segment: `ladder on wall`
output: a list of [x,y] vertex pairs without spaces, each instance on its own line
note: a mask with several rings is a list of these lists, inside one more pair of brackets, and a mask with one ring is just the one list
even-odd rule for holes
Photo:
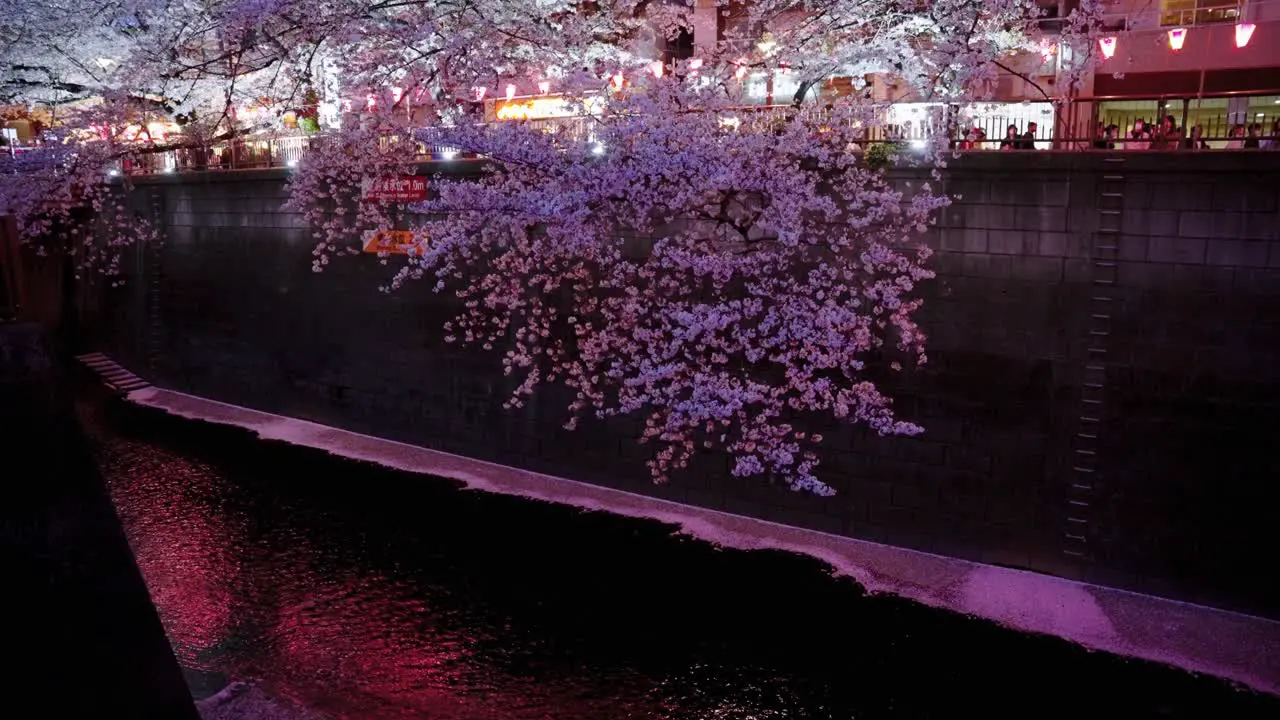
[[1098,187],[1098,222],[1089,246],[1089,266],[1086,308],[1088,313],[1084,327],[1084,358],[1079,390],[1079,409],[1070,449],[1070,468],[1063,552],[1074,560],[1090,559],[1090,530],[1093,508],[1102,480],[1099,459],[1101,448],[1100,435],[1106,419],[1106,386],[1118,270],[1118,250],[1122,229],[1124,174],[1125,156],[1116,155],[1104,158],[1104,166]]

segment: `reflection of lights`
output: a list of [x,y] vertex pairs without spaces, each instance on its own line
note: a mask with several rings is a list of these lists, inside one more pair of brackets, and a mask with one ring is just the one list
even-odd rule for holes
[[1099,38],[1098,42],[1102,55],[1107,59],[1111,58],[1114,54],[1116,49],[1117,39],[1114,35],[1105,37]]
[[603,155],[605,152],[605,148],[603,144],[599,142],[595,142],[597,143],[593,143],[591,151],[595,155]]
[[1173,51],[1178,51],[1183,48],[1187,33],[1187,29],[1183,28],[1175,28],[1168,31],[1168,44]]
[[1237,48],[1243,48],[1248,45],[1256,26],[1252,23],[1240,23],[1235,26],[1235,42]]
[[294,168],[297,167],[298,163],[297,159],[291,159],[287,161],[286,166],[290,168]]
[[915,150],[922,150],[926,148],[926,141],[917,139],[910,142],[910,147]]
[[107,175],[110,177],[115,177],[119,176],[119,171],[115,169],[111,169],[107,171]]
[[443,149],[440,151],[440,155],[443,160],[452,160],[457,157],[458,151],[454,149]]

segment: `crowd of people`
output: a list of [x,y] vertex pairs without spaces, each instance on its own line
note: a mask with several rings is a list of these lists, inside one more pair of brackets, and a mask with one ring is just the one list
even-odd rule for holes
[[[1094,150],[1148,150],[1211,149],[1202,127],[1194,124],[1188,131],[1178,126],[1174,117],[1170,115],[1153,124],[1141,119],[1135,120],[1131,129],[1123,132],[1118,125],[1098,122],[1091,145]],[[989,139],[985,130],[975,126],[962,131],[954,146],[962,150],[1035,150],[1037,141],[1044,143],[1050,142],[1049,138],[1037,138],[1038,125],[1033,122],[1027,124],[1025,132],[1012,124],[1007,127],[1005,136],[998,141]],[[1212,138],[1220,149],[1263,149],[1280,150],[1280,117],[1271,123],[1268,132],[1262,123],[1236,124],[1231,127],[1224,146],[1220,143],[1224,138]]]
[[[1177,126],[1175,118],[1170,115],[1152,125],[1141,119],[1135,120],[1133,127],[1129,132],[1123,134],[1117,125],[1098,122],[1093,145],[1095,149],[1151,150],[1210,149],[1200,125],[1192,125],[1189,132]],[[1265,134],[1262,123],[1234,124],[1230,130],[1224,149],[1280,149],[1280,118],[1271,123],[1270,133]]]

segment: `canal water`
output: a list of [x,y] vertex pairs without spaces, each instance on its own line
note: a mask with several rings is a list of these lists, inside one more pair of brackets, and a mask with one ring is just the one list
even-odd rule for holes
[[119,516],[180,663],[198,699],[234,680],[331,718],[462,720],[729,720],[999,717],[1280,717],[1277,701],[1159,665],[1089,652],[1054,638],[1029,636],[892,598],[864,596],[852,581],[834,578],[818,561],[783,553],[724,550],[673,533],[671,526],[516,498],[462,491],[449,481],[388,471],[281,444],[258,441],[243,431],[184,420],[99,397],[86,397],[78,408]]

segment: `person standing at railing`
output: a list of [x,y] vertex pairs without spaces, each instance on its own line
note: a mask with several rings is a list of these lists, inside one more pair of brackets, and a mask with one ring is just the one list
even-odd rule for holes
[[1226,149],[1233,150],[1243,149],[1245,146],[1245,127],[1241,124],[1234,124],[1230,131],[1230,138],[1227,143]]
[[1003,151],[1017,149],[1021,141],[1016,125],[1011,124],[1007,128],[1005,137],[1000,143],[999,149]]
[[1152,150],[1172,150],[1180,148],[1182,143],[1181,134],[1172,115],[1166,115],[1153,134],[1150,146]]
[[1151,144],[1152,134],[1150,130],[1143,119],[1136,119],[1134,123],[1134,127],[1129,136],[1124,149],[1129,150],[1142,150],[1149,149]]
[[1261,149],[1261,139],[1262,126],[1258,123],[1251,123],[1248,128],[1247,134],[1243,142],[1243,149]]
[[1201,125],[1196,125],[1191,128],[1189,136],[1184,141],[1184,148],[1196,150],[1209,149],[1209,145],[1202,139],[1203,135],[1203,131]]
[[1015,149],[1026,150],[1036,150],[1035,142],[1038,126],[1036,122],[1032,122],[1027,124],[1027,131],[1021,135]]
[[1263,139],[1262,144],[1262,149],[1276,150],[1280,150],[1280,117],[1272,122],[1269,136]]

